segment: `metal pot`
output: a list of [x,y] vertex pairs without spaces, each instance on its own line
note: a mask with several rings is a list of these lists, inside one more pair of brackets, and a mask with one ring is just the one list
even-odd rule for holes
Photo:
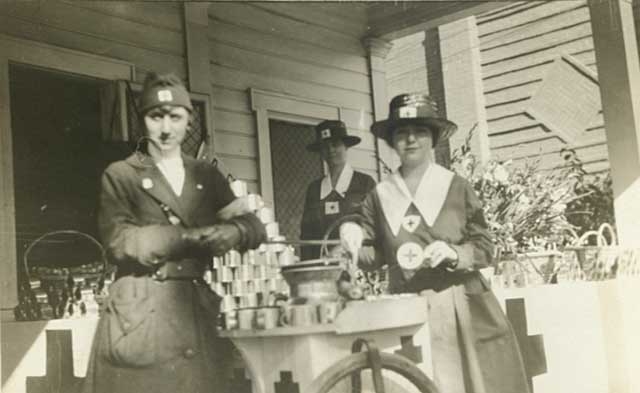
[[281,272],[286,281],[289,286],[291,299],[294,304],[304,304],[306,303],[317,304],[330,301],[336,301],[339,297],[337,289],[337,281],[344,269],[340,259],[334,258],[332,259],[320,259],[305,261],[282,267]]

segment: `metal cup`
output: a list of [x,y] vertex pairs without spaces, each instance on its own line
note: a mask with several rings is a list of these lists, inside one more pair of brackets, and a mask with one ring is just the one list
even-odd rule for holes
[[220,296],[222,296],[227,295],[225,287],[223,283],[219,282],[213,282],[210,284],[210,288]]
[[245,294],[248,293],[247,288],[247,281],[239,280],[233,280],[231,283],[231,290],[232,294],[236,296],[240,296]]
[[214,273],[210,270],[207,270],[204,272],[203,279],[206,283],[210,285],[211,284],[215,281]]
[[252,265],[242,265],[235,269],[238,272],[237,277],[238,275],[237,279],[244,280],[250,280],[254,278],[254,269]]
[[245,181],[239,180],[235,180],[230,183],[230,187],[232,191],[236,197],[242,197],[247,195],[248,193],[247,183]]
[[249,293],[239,296],[239,304],[240,308],[255,307],[257,307],[259,302],[258,301],[258,294],[256,293]]
[[228,257],[228,261],[227,265],[231,267],[236,267],[241,265],[242,257],[242,256],[238,251],[234,250],[231,250],[227,253]]
[[258,211],[260,209],[264,206],[264,203],[260,195],[254,194],[248,194],[247,197],[247,204],[250,210],[254,211]]
[[284,309],[280,319],[280,323],[285,326],[310,326],[318,323],[317,312],[316,306],[311,304],[303,304],[301,305],[287,305]]
[[224,266],[219,270],[220,280],[222,282],[232,282],[234,278],[233,275],[233,271],[230,267],[226,266]]
[[255,328],[256,320],[256,308],[242,308],[238,310],[238,325],[239,329],[244,330],[249,330]]
[[295,261],[295,252],[293,248],[289,246],[284,249],[280,254],[278,260],[280,266],[287,266],[293,264]]
[[267,283],[266,285],[266,280],[262,279],[253,279],[252,282],[254,292],[259,293],[264,292],[268,292]]
[[219,269],[223,266],[223,262],[224,262],[222,257],[220,257],[214,256],[212,260],[212,265],[214,269]]
[[224,313],[224,322],[225,328],[226,330],[230,330],[237,329],[238,327],[238,322],[237,311],[233,310]]
[[266,280],[267,290],[271,292],[276,292],[279,290],[279,286],[278,279],[276,278],[270,278]]
[[260,264],[262,265],[257,265],[253,266],[254,271],[253,272],[253,278],[256,279],[264,279],[268,278],[268,269],[266,265]]
[[320,323],[325,324],[330,324],[334,322],[339,311],[339,304],[336,302],[325,302],[318,305],[318,311]]
[[275,221],[274,214],[273,210],[271,208],[267,207],[261,207],[258,211],[257,215],[263,224],[267,224]]
[[277,327],[278,325],[280,315],[280,311],[279,307],[262,307],[257,310],[256,323],[256,327],[259,329],[272,329]]
[[256,262],[256,252],[253,250],[247,250],[242,256],[242,264],[247,265],[254,265]]
[[275,239],[280,235],[279,230],[279,224],[276,222],[270,222],[265,225],[266,235],[267,233],[267,238],[271,239]]
[[231,295],[224,295],[222,298],[220,305],[220,311],[223,313],[232,311],[236,309],[237,309],[237,305],[235,297]]

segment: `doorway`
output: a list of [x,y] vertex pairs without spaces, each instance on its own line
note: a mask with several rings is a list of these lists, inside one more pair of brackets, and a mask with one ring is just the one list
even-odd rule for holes
[[323,166],[320,156],[306,150],[306,146],[315,140],[314,126],[271,119],[269,121],[272,173],[275,215],[280,229],[280,233],[290,240],[296,240],[300,238],[300,224],[302,216],[306,191],[309,184],[314,180],[323,176]]
[[[24,278],[23,259],[25,250],[37,238],[52,231],[65,230],[75,230],[97,238],[96,212],[101,173],[109,162],[123,155],[107,157],[101,135],[101,120],[100,91],[109,81],[24,65],[9,64],[9,81],[11,105],[11,124],[13,144],[13,164],[18,276],[20,280]],[[99,261],[101,256],[96,246],[82,237],[65,235],[47,238],[29,253],[29,266],[68,267]]]

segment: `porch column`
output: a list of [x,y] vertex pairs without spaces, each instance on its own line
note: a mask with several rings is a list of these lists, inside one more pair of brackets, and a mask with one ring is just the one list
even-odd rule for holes
[[[184,25],[187,69],[188,75],[188,85],[191,92],[201,93],[211,96],[211,106],[209,113],[213,114],[213,103],[210,66],[209,50],[208,29],[209,20],[208,13],[210,3],[184,2]],[[208,141],[206,151],[202,154],[211,159],[214,157],[214,146],[213,142],[214,132],[213,119],[208,119],[207,127]]]
[[620,243],[626,246],[640,246],[640,69],[633,17],[632,4],[630,0],[589,0],[593,38],[598,70],[598,76],[606,128],[609,159],[613,182],[616,225]]
[[18,303],[17,266],[15,222],[15,213],[12,140],[10,112],[9,69],[9,61],[0,54],[0,175],[0,321],[13,320],[13,309]]
[[[366,37],[363,41],[363,45],[367,51],[370,76],[371,92],[375,122],[387,118],[388,112],[389,97],[387,97],[385,64],[384,60],[392,47],[392,43],[388,41],[374,37]],[[393,151],[386,143],[375,138],[375,144],[378,157],[394,170],[398,164],[398,160]],[[379,181],[384,173],[382,163],[377,163]]]
[[480,47],[475,16],[471,16],[438,27],[439,44],[443,90],[447,118],[456,123],[460,130],[450,139],[449,144],[451,152],[458,148],[464,143],[469,132],[476,124],[471,141],[471,147],[473,152],[482,163],[486,163],[490,156],[487,120],[481,70],[481,64]]

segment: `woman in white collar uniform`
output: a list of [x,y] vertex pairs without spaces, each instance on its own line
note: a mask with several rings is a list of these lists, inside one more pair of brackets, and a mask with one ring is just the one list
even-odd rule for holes
[[[359,143],[361,138],[348,134],[345,124],[338,120],[326,120],[315,126],[316,136],[316,141],[307,146],[307,150],[319,153],[329,169],[327,175],[322,178],[314,180],[307,189],[303,214],[301,222],[301,240],[317,240],[322,238],[328,228],[338,219],[357,210],[367,193],[375,187],[375,181],[368,175],[354,170],[347,162],[347,149]],[[302,247],[301,255],[303,260],[318,258],[320,247]],[[330,237],[335,240],[338,236],[337,229]]]
[[[438,116],[436,104],[429,96],[418,94],[404,94],[395,97],[390,104],[389,118],[372,126],[372,133],[384,140],[399,154],[401,167],[368,195],[363,204],[361,226],[354,223],[344,223],[339,230],[345,249],[357,254],[360,268],[373,269],[387,263],[389,270],[389,288],[392,293],[420,292],[428,297],[433,365],[436,385],[445,393],[527,393],[529,387],[516,338],[497,300],[478,269],[490,265],[493,247],[486,225],[481,204],[470,184],[459,176],[435,163],[433,148],[438,140],[450,137],[458,129],[455,124]],[[361,248],[362,239],[372,240],[376,246]]]
[[192,106],[189,95],[181,81],[174,75],[158,75],[151,73],[146,79],[139,103],[139,113],[147,142],[145,152],[136,152],[126,159],[112,163],[103,173],[98,220],[100,235],[109,260],[117,266],[116,280],[110,287],[95,337],[86,377],[81,389],[82,393],[139,392],[226,392],[222,368],[229,363],[220,341],[217,337],[218,297],[203,280],[204,271],[212,255],[220,255],[232,248],[243,249],[257,247],[265,236],[263,226],[254,214],[240,214],[223,222],[218,216],[221,210],[236,200],[225,177],[211,164],[182,154],[181,145],[191,121]]

